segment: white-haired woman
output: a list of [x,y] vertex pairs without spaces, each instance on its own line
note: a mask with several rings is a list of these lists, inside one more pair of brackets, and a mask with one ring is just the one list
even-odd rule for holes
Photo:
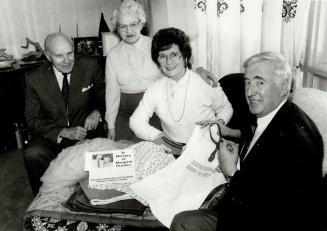
[[[129,127],[129,118],[134,111],[142,97],[144,92],[150,84],[154,83],[159,77],[159,71],[157,67],[153,62],[151,58],[151,38],[141,34],[141,31],[146,22],[146,16],[142,5],[135,1],[124,1],[119,8],[114,11],[111,20],[122,40],[115,47],[110,50],[107,56],[106,67],[106,119],[109,131],[108,138],[116,140],[124,139],[129,140],[133,140],[134,134]],[[153,117],[151,123],[160,129],[160,120]],[[155,123],[156,119],[159,122]]]

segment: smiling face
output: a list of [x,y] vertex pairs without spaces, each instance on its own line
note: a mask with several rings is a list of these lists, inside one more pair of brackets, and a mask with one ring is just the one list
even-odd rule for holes
[[161,71],[164,75],[177,81],[184,76],[186,70],[184,58],[183,57],[178,46],[174,44],[173,43],[172,47],[167,50],[161,51],[159,51],[158,60],[158,62],[160,66]]
[[137,16],[138,15],[131,15],[121,14],[118,18],[118,32],[122,40],[131,45],[136,43],[139,39],[141,34],[142,26],[142,24]]
[[258,117],[262,117],[268,114],[278,107],[283,100],[283,87],[285,87],[285,83],[278,83],[274,78],[278,77],[274,72],[274,68],[272,64],[268,62],[261,61],[261,62],[251,64],[246,68],[245,75],[245,93],[247,101],[249,106],[250,112]]
[[74,48],[72,42],[73,41],[70,41],[65,37],[61,35],[57,35],[49,41],[48,48],[45,53],[48,60],[54,65],[57,70],[63,73],[69,73],[72,71],[74,64]]

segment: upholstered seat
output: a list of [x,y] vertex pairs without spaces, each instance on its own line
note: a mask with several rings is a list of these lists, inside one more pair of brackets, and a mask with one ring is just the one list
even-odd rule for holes
[[299,88],[295,90],[290,99],[309,115],[311,119],[315,122],[322,136],[324,145],[323,173],[325,176],[327,172],[327,92],[322,91],[317,89],[309,88]]
[[223,77],[219,80],[220,85],[232,105],[233,109],[233,115],[229,123],[228,122],[228,126],[232,128],[239,129],[241,128],[242,124],[246,124],[247,122],[250,118],[250,114],[248,106],[246,100],[245,96],[244,79],[244,74],[242,73],[232,73],[234,74],[230,74]]

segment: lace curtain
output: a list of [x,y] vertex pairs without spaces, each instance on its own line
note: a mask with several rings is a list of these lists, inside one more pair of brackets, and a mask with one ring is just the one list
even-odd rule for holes
[[263,51],[274,51],[282,53],[290,64],[295,68],[299,65],[305,46],[305,40],[310,1],[306,0],[193,0],[198,31],[198,38],[193,42],[194,48],[194,62],[209,69],[220,78],[226,74],[243,71],[242,64],[246,58],[256,53]]
[[307,64],[311,66],[322,70],[327,72],[327,15],[327,1],[316,1],[312,6],[312,26],[311,37],[308,38],[308,41],[310,41],[310,45],[308,48],[308,62]]
[[59,29],[72,37],[78,37],[97,36],[98,32],[101,13],[102,11],[108,24],[110,16],[114,8],[120,6],[121,0],[0,0],[0,48],[6,48],[8,54],[14,55],[14,58],[21,58],[23,54],[35,49],[31,46],[27,51],[19,46],[26,44],[25,37],[29,37],[32,41],[38,41],[42,47],[46,35],[51,32],[59,31]]

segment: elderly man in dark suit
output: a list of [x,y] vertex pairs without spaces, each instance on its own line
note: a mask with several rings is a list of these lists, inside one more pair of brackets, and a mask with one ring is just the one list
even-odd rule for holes
[[37,68],[26,74],[25,114],[27,125],[32,134],[32,139],[24,154],[25,165],[27,170],[33,193],[36,195],[41,185],[40,177],[41,177],[51,162],[62,149],[72,145],[78,141],[87,138],[93,138],[99,136],[105,137],[105,133],[101,121],[105,111],[105,82],[103,72],[98,64],[96,59],[90,58],[85,58],[75,59],[73,42],[68,36],[62,33],[51,33],[45,40],[45,54],[49,62],[45,63]]
[[[244,62],[245,72],[245,94],[250,111],[255,117],[256,127],[249,124],[247,129],[242,130],[243,144],[238,152],[231,142],[226,140],[221,144],[218,158],[221,170],[229,183],[225,194],[214,210],[198,210],[184,212],[176,215],[170,229],[174,231],[187,230],[256,230],[295,230],[320,230],[322,210],[322,170],[323,144],[321,135],[313,122],[299,107],[288,101],[291,82],[291,69],[282,56],[272,52],[264,52],[251,57]],[[238,171],[236,163],[240,157],[240,168]]]

